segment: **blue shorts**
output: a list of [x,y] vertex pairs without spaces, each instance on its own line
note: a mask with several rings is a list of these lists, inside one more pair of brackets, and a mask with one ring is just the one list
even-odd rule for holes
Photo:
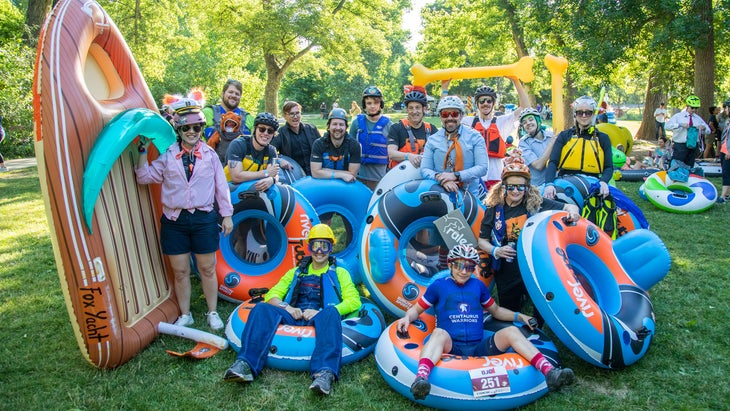
[[220,230],[218,224],[218,214],[215,210],[208,212],[197,210],[192,214],[186,210],[182,210],[176,221],[169,220],[164,214],[161,218],[161,227],[160,240],[163,253],[167,255],[177,255],[190,253],[197,254],[207,254],[215,252],[219,247],[219,236]]
[[462,343],[452,342],[452,348],[449,354],[461,356],[490,356],[502,354],[504,352],[498,349],[494,341],[494,335],[491,336],[476,343]]

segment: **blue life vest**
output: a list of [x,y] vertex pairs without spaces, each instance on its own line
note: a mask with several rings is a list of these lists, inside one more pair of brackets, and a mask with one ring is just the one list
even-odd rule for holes
[[385,127],[391,120],[385,116],[381,116],[371,131],[367,132],[366,114],[361,114],[357,116],[358,126],[358,140],[362,148],[361,164],[388,164],[387,141],[387,137],[384,132]]
[[[311,308],[316,309],[330,306],[334,306],[342,302],[341,287],[336,271],[336,263],[335,259],[331,257],[329,261],[329,269],[319,277],[320,295],[321,300],[319,307],[316,308],[306,303],[307,307],[302,309]],[[299,289],[302,284],[303,280],[311,280],[312,275],[308,274],[308,269],[311,262],[311,257],[305,257],[302,261],[295,273],[286,295],[283,300],[293,306],[298,307],[297,303],[300,293]]]

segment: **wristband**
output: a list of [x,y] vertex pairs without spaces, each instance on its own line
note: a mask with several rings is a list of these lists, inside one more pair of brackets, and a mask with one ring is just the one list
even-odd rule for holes
[[334,179],[335,177],[335,171],[333,171],[331,175],[331,179]]
[[448,95],[448,90],[442,90],[441,94],[444,95]]
[[406,152],[405,156],[405,160],[408,160],[409,158],[409,156]]
[[516,322],[518,321],[518,317],[520,314],[519,312],[515,312],[514,316],[514,320],[512,321]]
[[500,247],[494,246],[492,250],[491,249],[492,253],[492,256],[496,258],[496,249]]

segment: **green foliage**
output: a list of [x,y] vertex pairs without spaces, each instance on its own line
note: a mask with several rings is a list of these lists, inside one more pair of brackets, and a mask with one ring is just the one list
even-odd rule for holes
[[33,66],[35,54],[33,50],[24,45],[19,35],[18,37],[5,40],[0,45],[0,96],[0,114],[3,118],[3,124],[6,134],[6,138],[0,146],[0,150],[6,158],[28,157],[33,155],[33,128],[32,91],[33,72],[27,68]]

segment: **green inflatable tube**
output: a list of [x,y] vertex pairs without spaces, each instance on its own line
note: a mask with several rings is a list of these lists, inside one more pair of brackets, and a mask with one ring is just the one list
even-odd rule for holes
[[92,220],[94,207],[102,187],[113,165],[128,146],[140,135],[150,140],[161,154],[176,141],[175,133],[170,123],[157,112],[146,108],[134,108],[122,112],[113,118],[102,130],[92,147],[83,177],[82,199],[84,217],[89,233],[92,233]]

